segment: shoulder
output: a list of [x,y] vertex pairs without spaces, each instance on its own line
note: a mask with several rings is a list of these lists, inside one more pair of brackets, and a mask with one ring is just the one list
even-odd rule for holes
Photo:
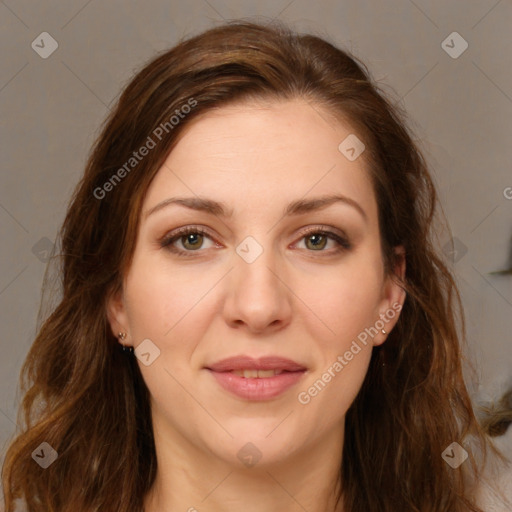
[[482,479],[477,486],[477,504],[486,512],[512,512],[512,427],[509,428],[506,434],[495,439],[496,446],[509,460],[508,464],[501,464],[491,460],[487,466]]

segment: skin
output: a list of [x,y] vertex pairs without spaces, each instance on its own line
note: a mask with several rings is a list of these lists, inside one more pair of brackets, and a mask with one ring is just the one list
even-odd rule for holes
[[[363,156],[350,162],[337,147],[352,131],[350,127],[332,119],[325,111],[300,100],[236,104],[203,114],[189,125],[151,184],[145,199],[134,257],[120,293],[108,301],[108,316],[114,334],[127,332],[124,344],[137,346],[148,337],[161,351],[149,367],[137,361],[150,393],[158,466],[157,480],[145,500],[145,511],[175,510],[186,511],[335,511],[334,494],[338,489],[345,416],[366,375],[373,345],[383,344],[387,336],[379,331],[306,405],[298,402],[298,393],[306,390],[349,349],[358,334],[375,324],[381,314],[404,302],[405,292],[385,273],[382,260],[376,201]],[[299,383],[278,397],[264,401],[251,401],[234,396],[220,387],[205,366],[240,353],[255,357],[277,355],[295,360],[308,369]],[[204,197],[223,202],[234,215],[226,218],[176,205],[166,206],[146,217],[147,212],[166,199],[177,196]],[[338,193],[357,201],[367,218],[350,204],[337,203],[322,209],[284,218],[283,211],[291,201]],[[181,258],[159,243],[160,239],[180,227],[191,225],[205,227],[210,235],[180,238],[172,245],[193,255]],[[304,228],[323,226],[347,234],[352,247],[336,253],[337,243],[331,238],[314,245],[314,235],[303,235]],[[235,248],[249,235],[263,247],[263,253],[251,264],[238,255]],[[248,469],[236,455],[250,441],[261,452],[261,460]],[[389,334],[398,319],[398,313],[384,328]],[[404,276],[404,263],[394,273]]]

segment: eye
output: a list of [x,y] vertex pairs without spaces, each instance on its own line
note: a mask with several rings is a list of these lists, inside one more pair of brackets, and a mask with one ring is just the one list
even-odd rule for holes
[[[179,256],[190,256],[186,253],[195,252],[202,248],[203,248],[204,237],[211,239],[211,238],[205,230],[200,227],[188,226],[178,230],[163,238],[160,242],[161,247],[166,248]],[[182,246],[185,250],[175,247],[175,242],[180,242]]]
[[335,242],[334,250],[329,252],[336,253],[345,250],[351,249],[351,245],[348,239],[342,235],[329,230],[323,226],[321,227],[313,227],[303,231],[301,241],[305,239],[305,245],[306,249],[311,249],[312,252],[328,252],[324,250],[329,240]]
[[[192,256],[201,249],[211,248],[213,246],[204,247],[204,239],[209,239],[216,246],[208,232],[199,226],[186,226],[175,231],[164,237],[160,242],[161,247],[165,248],[179,256]],[[309,228],[301,233],[300,241],[305,240],[305,248],[311,252],[325,252],[332,254],[351,249],[351,244],[345,236],[328,230],[325,226]],[[329,240],[335,242],[335,247],[328,251],[324,250]],[[179,242],[183,248],[175,246]]]

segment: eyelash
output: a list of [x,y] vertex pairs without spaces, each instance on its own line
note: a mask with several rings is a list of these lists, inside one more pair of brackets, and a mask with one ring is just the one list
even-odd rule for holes
[[[200,249],[194,251],[177,249],[172,244],[184,236],[190,234],[199,234],[212,239],[211,235],[205,230],[198,226],[188,226],[179,229],[160,240],[160,246],[172,252],[180,257],[194,257],[196,253],[201,252]],[[330,239],[335,241],[339,246],[331,252],[323,250],[307,252],[326,252],[331,255],[350,250],[352,247],[348,239],[331,231],[327,230],[325,226],[308,228],[302,232],[299,241],[314,234],[325,236]]]

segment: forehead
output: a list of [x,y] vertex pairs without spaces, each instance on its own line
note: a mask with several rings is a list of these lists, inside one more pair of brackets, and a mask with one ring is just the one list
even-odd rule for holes
[[230,105],[207,111],[192,121],[181,134],[178,142],[155,177],[146,195],[144,211],[171,196],[197,196],[211,198],[229,205],[234,212],[251,209],[255,213],[266,211],[273,205],[279,208],[298,198],[338,193],[349,197],[360,203],[372,218],[377,215],[375,198],[366,163],[364,151],[355,161],[348,158],[342,141],[352,141],[355,134],[351,126],[336,119],[320,106],[299,100],[255,102]]

